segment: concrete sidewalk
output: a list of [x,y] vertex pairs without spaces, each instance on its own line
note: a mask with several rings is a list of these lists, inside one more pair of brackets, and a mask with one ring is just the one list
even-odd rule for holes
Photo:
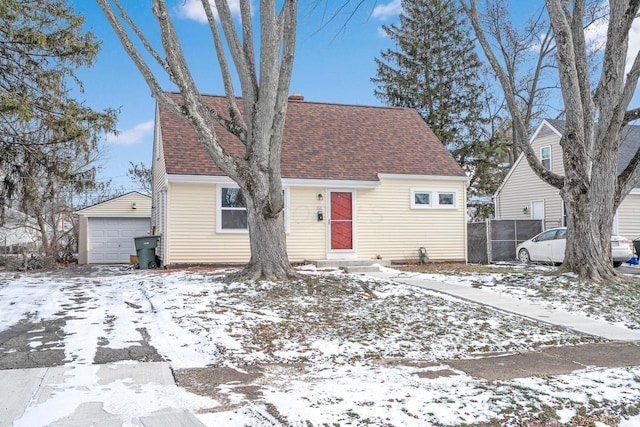
[[367,273],[367,275],[419,287],[454,296],[467,301],[480,304],[513,314],[529,318],[533,320],[559,326],[570,330],[589,335],[600,337],[611,340],[632,342],[640,341],[640,330],[632,330],[603,321],[596,320],[564,312],[547,309],[540,305],[497,294],[490,291],[420,278],[415,275],[395,272],[383,272]]
[[[185,392],[176,386],[168,362],[132,363],[122,364],[0,370],[0,427],[37,427],[41,426],[62,427],[84,427],[89,426],[112,427],[126,425],[152,427],[204,427],[195,416],[181,408],[181,393]],[[136,414],[136,402],[142,397],[158,404],[155,411],[145,414]]]

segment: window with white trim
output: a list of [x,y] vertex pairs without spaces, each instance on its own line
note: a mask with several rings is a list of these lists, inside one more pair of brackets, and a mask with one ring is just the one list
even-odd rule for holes
[[457,191],[426,189],[411,189],[411,208],[414,209],[443,208],[457,208]]
[[431,207],[431,192],[415,190],[412,195],[413,200],[412,201],[412,207]]
[[542,164],[547,170],[551,170],[551,146],[544,146],[546,147],[541,147],[540,152],[540,159]]
[[[244,196],[238,187],[218,185],[217,196],[217,225],[216,223],[217,232],[227,232],[231,233],[238,232],[248,232],[248,224],[246,204]],[[283,220],[285,224],[285,231],[289,232],[289,224],[287,212],[289,203],[287,190],[283,189],[283,194],[285,207],[283,215]]]
[[238,188],[230,187],[219,187],[219,198],[220,202],[218,207],[219,215],[219,227],[221,231],[239,231],[248,229],[247,218],[247,213],[245,201],[242,191]]

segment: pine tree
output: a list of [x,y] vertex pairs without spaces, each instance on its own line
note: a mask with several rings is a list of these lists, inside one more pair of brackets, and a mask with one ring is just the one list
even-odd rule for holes
[[4,185],[0,190],[0,202],[7,202],[19,189],[21,179],[29,175],[30,169],[25,170],[23,166],[34,162],[40,167],[49,171],[58,171],[60,175],[69,174],[68,165],[52,158],[47,152],[51,146],[58,145],[88,153],[96,150],[97,137],[104,131],[113,129],[115,119],[115,111],[96,112],[72,96],[72,89],[83,87],[76,75],[76,69],[92,65],[100,45],[91,32],[83,32],[84,18],[76,13],[66,0],[3,0],[0,5],[0,169]]
[[41,168],[49,173],[54,172],[67,181],[73,171],[70,160],[51,157],[50,149],[67,152],[71,149],[76,152],[66,157],[77,157],[97,151],[97,141],[102,132],[113,129],[116,115],[114,109],[98,113],[73,97],[71,92],[78,87],[82,92],[82,85],[76,76],[77,68],[92,65],[100,45],[91,32],[83,32],[84,18],[74,12],[67,0],[2,0],[0,5],[0,174],[4,185],[0,189],[0,201],[3,206],[27,184],[23,181],[34,173],[33,167]]
[[116,112],[110,109],[103,112],[95,111],[73,96],[74,89],[83,89],[76,75],[78,68],[91,65],[98,51],[99,45],[92,34],[83,30],[84,18],[75,13],[68,0],[1,0],[0,6],[0,223],[2,223],[5,206],[18,207],[24,213],[37,220],[42,237],[42,245],[45,252],[55,253],[58,238],[55,227],[61,214],[69,217],[74,208],[67,203],[71,196],[95,185],[95,163],[100,154],[98,143],[104,131],[114,131]]
[[[390,105],[416,109],[439,139],[451,152],[459,163],[472,177],[472,181],[483,186],[474,188],[470,192],[485,195],[495,189],[496,183],[485,178],[488,176],[500,176],[488,171],[497,167],[497,162],[488,162],[487,159],[495,159],[502,148],[496,146],[494,138],[486,133],[485,125],[489,121],[483,115],[485,105],[489,100],[482,77],[483,67],[475,51],[474,41],[469,37],[470,31],[455,0],[402,0],[403,12],[399,18],[399,23],[382,27],[397,46],[381,52],[380,58],[374,58],[377,65],[377,77],[370,79],[378,85],[374,93],[381,100]],[[473,179],[474,175],[481,175],[483,179]]]

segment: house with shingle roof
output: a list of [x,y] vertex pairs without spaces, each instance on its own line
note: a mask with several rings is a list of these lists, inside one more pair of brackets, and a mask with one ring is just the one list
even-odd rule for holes
[[[542,219],[544,229],[567,225],[564,206],[558,189],[542,181],[532,170],[522,153],[516,161],[495,193],[494,198],[496,219]],[[529,141],[536,154],[545,167],[560,175],[564,175],[563,154],[560,140],[565,128],[565,121],[545,119],[538,127]],[[614,220],[613,232],[634,239],[640,236],[640,182],[621,203]],[[622,172],[640,146],[640,126],[629,125],[625,127],[619,153],[618,173]]]
[[[391,107],[377,107],[308,102],[300,95],[289,97],[282,149],[281,165],[285,202],[285,216],[288,257],[293,262],[316,259],[355,259],[418,260],[419,248],[425,248],[431,261],[466,261],[466,188],[469,179],[415,110]],[[152,226],[154,233],[161,236],[158,252],[164,265],[248,263],[250,251],[244,204],[238,186],[214,164],[189,124],[159,104],[156,109],[153,163],[153,199]],[[245,148],[236,137],[219,127],[218,136],[223,146],[235,154],[242,154]],[[225,97],[206,96],[207,103],[221,111],[226,111]],[[181,99],[179,94],[170,94],[177,100]]]

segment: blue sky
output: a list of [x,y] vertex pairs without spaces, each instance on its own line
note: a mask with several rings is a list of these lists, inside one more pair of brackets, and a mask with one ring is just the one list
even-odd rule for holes
[[[374,3],[361,10],[345,25],[346,17],[342,16],[323,27],[323,9],[313,9],[303,1],[299,8],[299,25],[296,54],[290,93],[300,93],[309,101],[372,105],[382,105],[373,94],[375,86],[369,81],[376,73],[374,58],[391,43],[381,32],[381,25],[395,21],[399,12],[399,0],[386,4],[379,4],[374,10]],[[94,33],[102,42],[102,48],[93,68],[81,70],[79,75],[84,84],[83,99],[95,109],[120,108],[118,126],[119,134],[106,136],[106,151],[103,157],[103,170],[99,175],[100,179],[112,179],[115,186],[131,190],[136,189],[126,175],[129,162],[151,164],[154,113],[155,103],[145,82],[121,46],[99,8],[94,1],[82,0],[75,3],[75,9],[86,17],[86,28]],[[223,93],[210,34],[205,23],[198,20],[197,6],[198,0],[168,0],[168,4],[172,11],[189,62],[203,93],[219,94]],[[155,19],[151,13],[149,0],[137,0],[133,2],[124,2],[139,25],[154,34]],[[339,0],[326,2],[329,12],[343,2]],[[174,89],[165,79],[164,89]]]
[[[344,4],[346,0],[313,0],[301,2],[299,8],[297,46],[290,93],[300,93],[309,101],[370,105],[382,105],[373,93],[376,86],[369,80],[377,73],[374,59],[382,51],[392,46],[391,40],[384,35],[381,26],[395,22],[401,10],[400,0],[366,1],[354,16],[340,15],[326,25],[327,18]],[[108,135],[105,139],[105,150],[100,180],[112,179],[114,186],[130,190],[136,189],[126,175],[129,162],[151,164],[155,104],[146,83],[123,49],[96,3],[91,0],[74,1],[76,10],[85,16],[87,22],[86,29],[92,31],[103,44],[94,67],[79,71],[79,77],[84,83],[83,99],[94,109],[119,108],[118,135]],[[223,94],[215,53],[199,0],[167,0],[188,61],[202,93]],[[150,0],[123,1],[132,17],[159,50],[156,21],[151,11]],[[513,1],[512,13],[517,17],[528,16],[538,5]],[[630,51],[637,52],[640,47],[640,23],[632,30]],[[606,36],[606,26],[591,29],[588,40],[598,40]],[[165,90],[175,90],[165,77],[160,79]],[[229,0],[233,4],[239,0]]]

